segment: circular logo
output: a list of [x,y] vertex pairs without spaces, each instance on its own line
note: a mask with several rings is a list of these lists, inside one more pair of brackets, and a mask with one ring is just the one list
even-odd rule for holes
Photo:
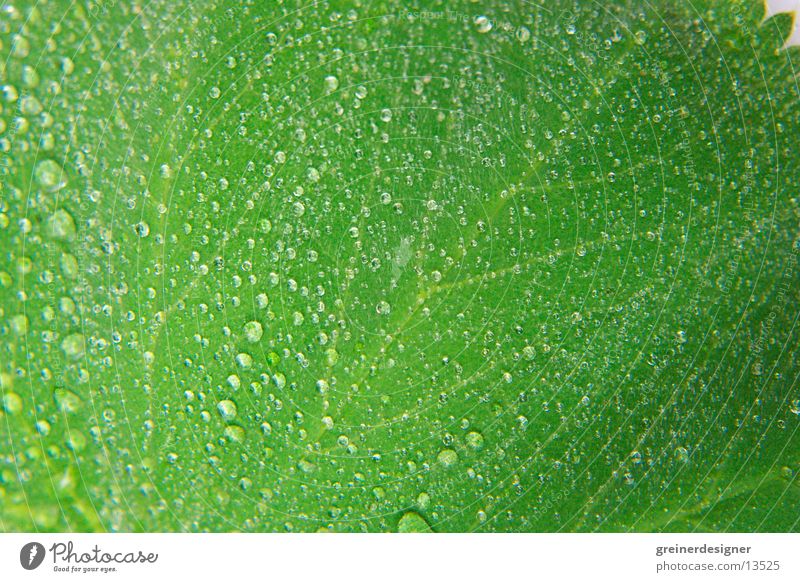
[[43,545],[37,542],[30,542],[23,546],[20,552],[20,562],[23,568],[27,570],[33,570],[40,566],[45,557],[45,549]]

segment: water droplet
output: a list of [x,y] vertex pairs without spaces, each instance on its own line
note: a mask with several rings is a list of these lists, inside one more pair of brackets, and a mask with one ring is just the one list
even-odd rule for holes
[[233,401],[229,400],[223,400],[218,403],[217,407],[218,411],[222,418],[225,422],[229,422],[235,419],[237,415],[237,406]]
[[417,496],[416,503],[420,509],[424,510],[428,508],[431,500],[430,495],[426,492],[422,492]]
[[237,364],[244,369],[248,369],[252,367],[253,363],[253,359],[251,355],[243,352],[238,354],[235,359]]
[[244,442],[245,438],[245,433],[244,429],[240,426],[236,425],[228,425],[224,430],[224,436],[231,441],[239,443]]
[[65,252],[60,259],[60,267],[62,272],[67,279],[73,279],[78,276],[79,268],[77,260],[75,256]]
[[15,34],[11,40],[11,48],[10,52],[13,57],[22,59],[28,56],[30,52],[30,42],[23,35]]
[[18,314],[10,318],[10,326],[12,330],[15,334],[19,336],[23,336],[27,334],[29,327],[29,321],[26,315],[22,314]]
[[40,114],[44,109],[40,101],[35,97],[31,95],[25,95],[20,100],[19,108],[22,113],[28,116],[32,116]]
[[458,460],[458,456],[455,450],[451,449],[444,449],[440,451],[437,457],[437,461],[442,465],[446,467],[450,467],[456,464]]
[[16,415],[22,411],[23,404],[22,400],[19,395],[13,392],[6,392],[3,396],[3,407],[6,412],[11,415]]
[[339,85],[339,81],[337,77],[332,75],[329,75],[324,78],[325,89],[327,93],[335,92]]
[[150,232],[150,227],[146,222],[142,221],[134,225],[134,230],[137,236],[141,238],[144,238],[148,236]]
[[492,30],[493,26],[492,22],[485,16],[478,16],[475,20],[476,27],[479,33],[487,33]]
[[85,348],[85,339],[83,335],[79,333],[76,333],[66,336],[62,342],[61,347],[67,357],[73,360],[79,359],[83,356]]
[[24,85],[28,88],[34,88],[38,86],[40,81],[40,77],[35,69],[28,65],[24,65],[22,73],[22,80]]
[[74,413],[80,410],[81,406],[81,400],[79,396],[70,390],[63,388],[56,388],[53,393],[54,401],[58,410],[65,413]]
[[71,428],[66,443],[68,449],[75,452],[79,452],[84,449],[87,443],[86,437],[80,432],[76,430]]
[[50,237],[63,240],[70,240],[75,236],[76,228],[73,218],[69,213],[62,209],[58,209],[50,217],[47,224],[47,232]]
[[244,327],[244,332],[246,340],[251,343],[255,343],[259,341],[263,334],[263,328],[261,324],[257,321],[251,321],[246,323]]
[[66,186],[66,176],[60,165],[53,160],[46,159],[39,162],[34,169],[34,178],[44,189],[50,192],[54,192],[59,190]]
[[328,348],[325,353],[326,357],[326,362],[328,366],[332,366],[336,364],[339,358],[339,355],[336,349],[332,348]]
[[297,467],[304,473],[309,473],[313,472],[317,467],[312,463],[307,460],[303,459],[303,460],[299,461]]
[[474,449],[478,450],[482,448],[484,444],[484,439],[481,433],[474,431],[470,431],[466,436],[466,441],[469,446]]

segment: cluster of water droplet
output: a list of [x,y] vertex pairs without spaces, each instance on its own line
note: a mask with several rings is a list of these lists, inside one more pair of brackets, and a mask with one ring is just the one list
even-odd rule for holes
[[[631,516],[626,497],[641,486],[644,512],[657,512],[662,492],[689,483],[709,426],[719,433],[738,430],[734,423],[796,422],[800,406],[762,356],[752,368],[784,385],[757,414],[744,396],[730,409],[710,387],[715,373],[694,363],[729,358],[716,346],[734,345],[734,356],[747,348],[710,314],[717,301],[741,307],[729,290],[755,274],[730,276],[728,258],[765,215],[743,223],[743,212],[714,194],[717,183],[737,192],[754,170],[755,148],[722,168],[715,139],[739,140],[735,118],[724,117],[717,129],[680,74],[659,64],[680,45],[638,12],[612,17],[595,6],[560,13],[523,7],[478,13],[385,11],[384,7],[229,7],[212,3],[186,12],[178,5],[158,2],[151,9],[111,6],[115,19],[76,8],[59,21],[36,7],[7,4],[0,27],[0,151],[4,171],[1,216],[2,415],[9,420],[3,442],[0,497],[20,502],[24,490],[44,499],[33,517],[37,527],[92,529],[440,530],[589,528]],[[714,437],[709,445],[727,459],[727,440]],[[781,207],[778,220],[788,224],[797,212]]]

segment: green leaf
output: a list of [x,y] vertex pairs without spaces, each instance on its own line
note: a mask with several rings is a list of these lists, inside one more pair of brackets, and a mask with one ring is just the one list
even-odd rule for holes
[[523,2],[396,3],[376,2],[135,3],[83,0],[72,2],[7,2],[0,17],[2,198],[0,220],[0,529],[60,531],[797,531],[799,518],[800,422],[798,295],[800,242],[798,53],[781,47],[792,25],[788,14],[768,19],[756,0],[530,4]]

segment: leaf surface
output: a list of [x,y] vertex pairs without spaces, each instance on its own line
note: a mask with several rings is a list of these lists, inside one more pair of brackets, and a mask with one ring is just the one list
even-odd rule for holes
[[798,387],[799,115],[796,49],[781,48],[792,26],[788,14],[765,20],[758,1],[567,3],[496,2],[415,4],[379,2],[125,3],[7,3],[0,24],[3,184],[0,230],[0,380],[0,529],[53,531],[797,531],[800,395]]

